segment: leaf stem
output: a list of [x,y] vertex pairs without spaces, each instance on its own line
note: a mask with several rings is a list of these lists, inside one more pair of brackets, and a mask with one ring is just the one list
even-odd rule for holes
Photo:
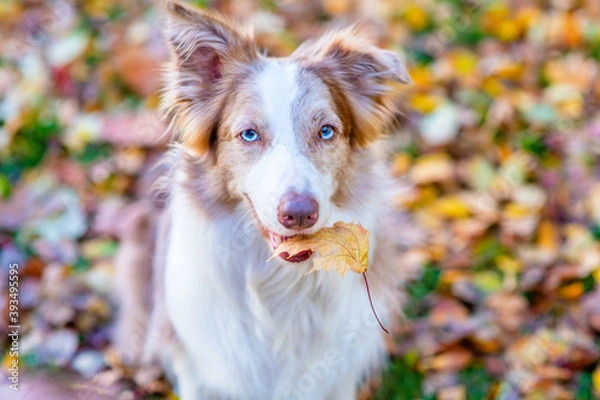
[[361,275],[362,275],[366,286],[366,289],[370,305],[373,313],[379,325],[383,331],[387,334],[389,334],[389,331],[384,327],[377,314],[374,307],[372,300],[368,282],[366,275],[367,274],[363,272]]

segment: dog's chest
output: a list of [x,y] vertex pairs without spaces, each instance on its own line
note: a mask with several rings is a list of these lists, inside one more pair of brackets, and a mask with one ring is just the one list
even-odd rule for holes
[[[201,216],[181,193],[174,196],[171,210],[172,216],[166,267],[166,301],[169,315],[180,339],[193,364],[198,379],[208,386],[227,389],[232,396],[249,396],[245,391],[252,387],[256,397],[274,393],[292,393],[299,388],[277,386],[299,381],[305,375],[318,378],[321,389],[332,386],[337,379],[373,361],[374,347],[380,347],[380,340],[366,301],[366,296],[358,276],[349,274],[343,279],[335,272],[319,272],[307,275],[308,266],[277,265],[277,260],[265,261],[271,256],[266,244],[250,220],[232,216],[214,220]],[[317,372],[311,371],[316,364]]]

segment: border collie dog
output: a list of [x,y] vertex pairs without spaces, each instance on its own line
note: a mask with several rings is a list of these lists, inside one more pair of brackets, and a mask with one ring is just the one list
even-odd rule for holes
[[[318,40],[306,42],[287,58],[270,58],[259,52],[251,34],[218,15],[180,2],[168,2],[166,31],[171,57],[166,69],[163,108],[177,137],[163,164],[168,166],[159,189],[167,199],[158,221],[151,283],[150,268],[133,270],[131,265],[117,265],[123,307],[118,328],[122,341],[132,337],[132,325],[142,320],[146,353],[159,360],[182,400],[213,399],[356,399],[359,386],[382,367],[386,357],[383,334],[372,313],[362,276],[350,272],[343,278],[335,271],[318,271],[308,274],[314,256],[308,251],[292,257],[281,256],[270,259],[277,244],[298,234],[311,234],[338,221],[358,222],[371,232],[368,276],[376,310],[389,322],[396,294],[394,275],[398,266],[391,265],[383,225],[390,212],[386,205],[391,183],[382,151],[376,151],[381,134],[394,115],[394,100],[399,84],[411,82],[407,70],[395,53],[378,48],[355,27],[330,31]],[[144,300],[145,289],[151,291],[151,308]],[[132,284],[133,279],[148,281],[147,288]]]

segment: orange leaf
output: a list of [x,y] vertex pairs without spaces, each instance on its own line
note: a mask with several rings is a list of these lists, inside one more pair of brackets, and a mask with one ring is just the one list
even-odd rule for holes
[[369,233],[362,225],[353,223],[336,222],[333,227],[322,229],[312,235],[300,235],[289,239],[283,242],[275,249],[275,253],[272,258],[286,252],[291,256],[310,250],[318,254],[313,260],[313,268],[308,272],[313,272],[319,269],[329,270],[335,268],[343,277],[349,269],[359,274],[366,272],[368,265]]

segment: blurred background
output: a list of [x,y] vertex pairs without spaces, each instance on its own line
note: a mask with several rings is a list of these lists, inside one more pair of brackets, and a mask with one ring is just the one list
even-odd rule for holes
[[[254,26],[259,43],[272,55],[289,55],[304,39],[317,36],[333,21],[361,21],[382,46],[399,52],[405,57],[415,84],[404,87],[399,102],[398,127],[392,131],[390,168],[400,183],[394,203],[404,212],[398,223],[398,244],[404,247],[396,266],[410,272],[404,320],[397,322],[387,346],[393,357],[389,370],[362,392],[366,399],[600,399],[600,11],[598,0],[375,0],[321,0],[195,1],[195,5],[217,9]],[[111,297],[114,258],[121,246],[137,243],[131,227],[141,212],[136,201],[146,196],[154,176],[149,171],[170,138],[155,110],[159,101],[160,66],[167,54],[160,34],[161,2],[122,0],[1,0],[0,5],[0,341],[0,399],[175,399],[170,387],[153,370],[133,371],[122,366],[109,341],[115,307]],[[20,392],[7,388],[11,357],[8,333],[9,264],[19,263],[20,338],[19,342]]]

